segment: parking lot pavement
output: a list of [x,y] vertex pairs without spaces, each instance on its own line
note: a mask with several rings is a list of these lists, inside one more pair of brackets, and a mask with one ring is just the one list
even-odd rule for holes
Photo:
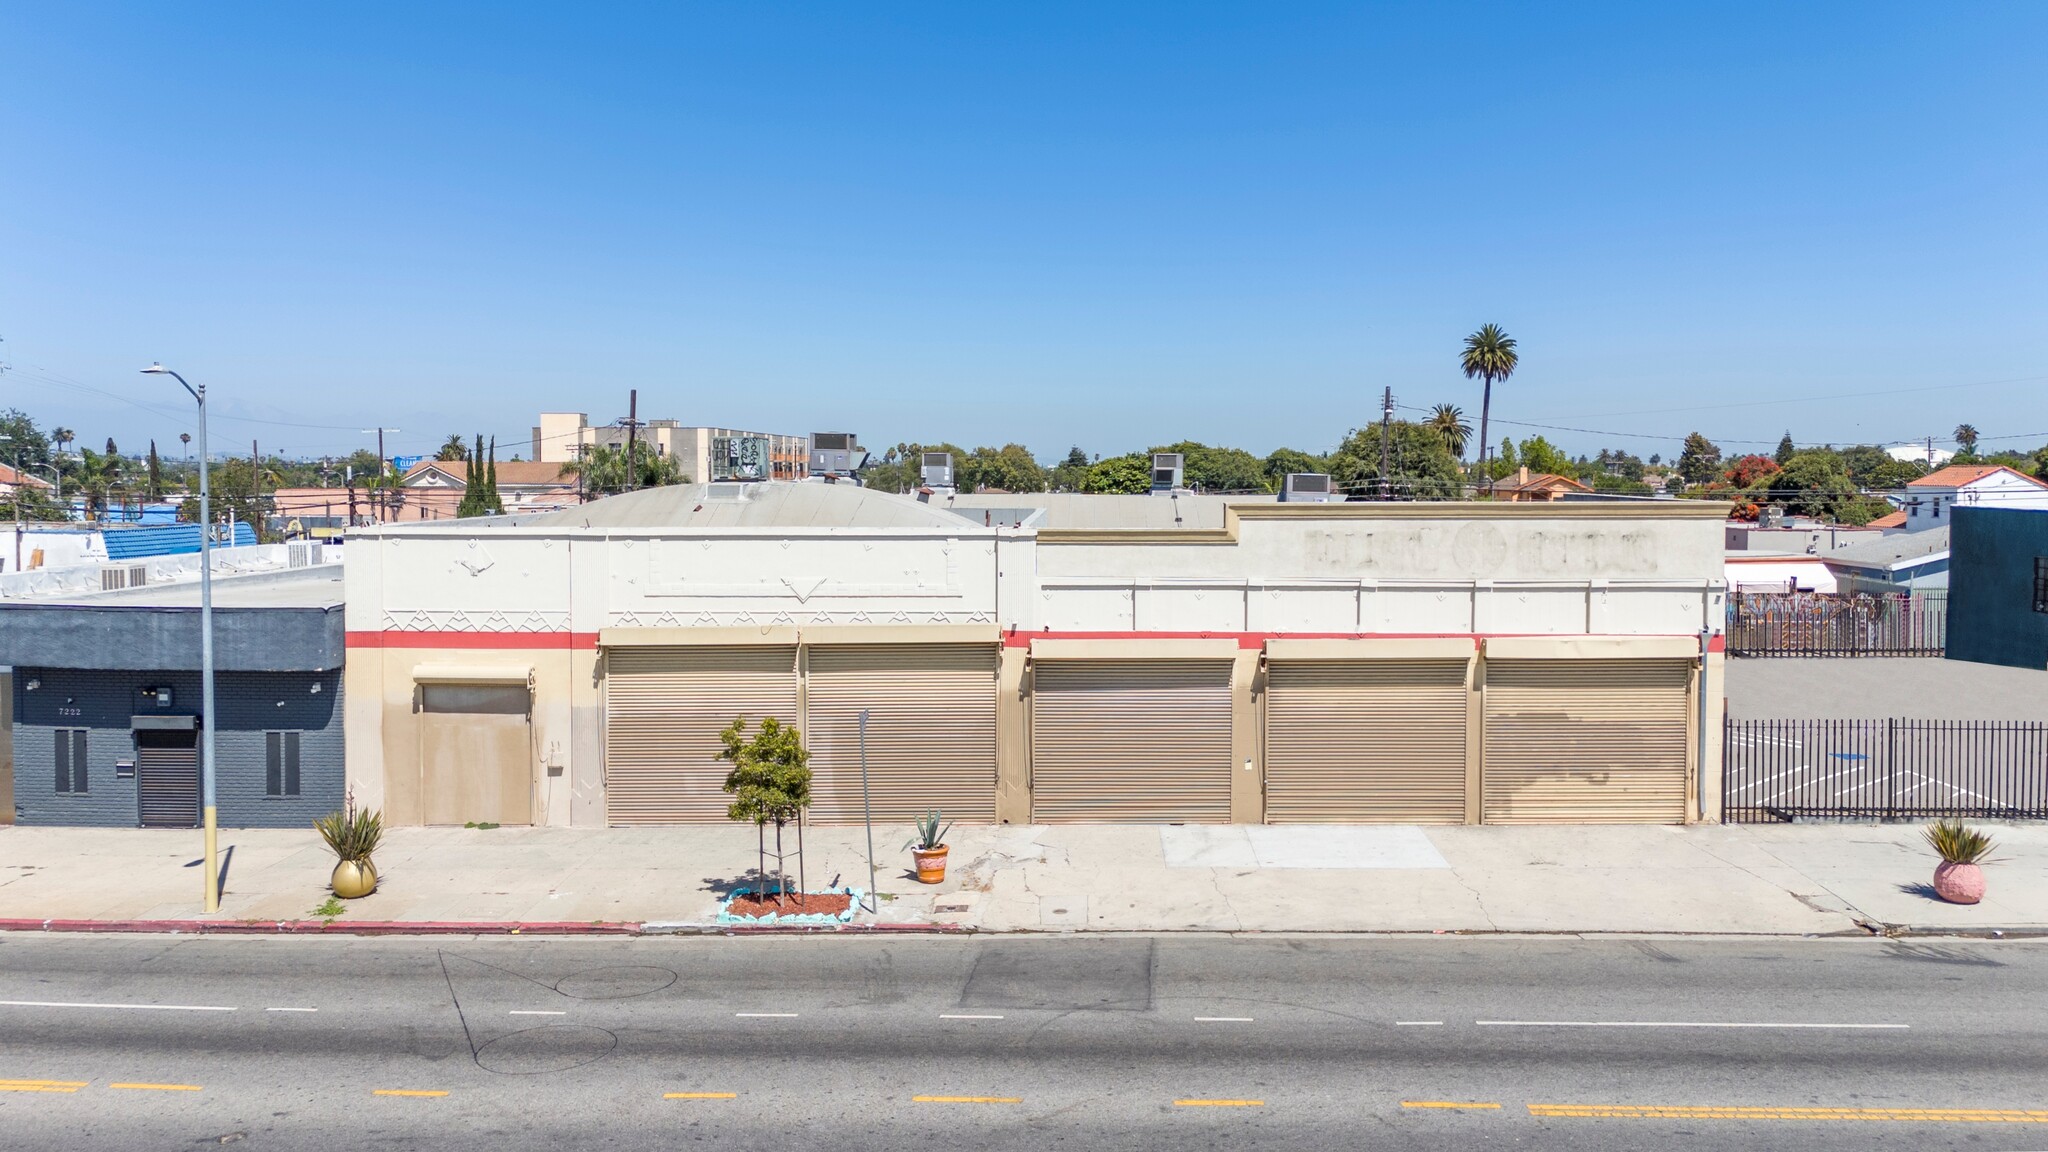
[[1737,719],[1785,718],[1798,719],[1910,718],[1915,719],[2048,721],[2048,672],[1929,657],[1849,657],[1845,658],[1730,658],[1726,663],[1726,693],[1729,715]]

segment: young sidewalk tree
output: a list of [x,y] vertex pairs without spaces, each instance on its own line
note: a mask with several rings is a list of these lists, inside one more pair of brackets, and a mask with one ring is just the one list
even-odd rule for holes
[[809,806],[811,774],[799,730],[771,716],[762,719],[759,731],[750,739],[745,737],[745,717],[739,717],[719,735],[723,748],[718,757],[733,764],[722,789],[735,797],[728,809],[729,820],[754,822],[757,827],[757,876],[765,887],[765,828],[771,822],[776,826],[778,867],[776,878],[777,904],[781,904],[786,888],[786,870],[781,866],[783,829],[791,821],[798,821],[800,854],[802,850],[801,813]]

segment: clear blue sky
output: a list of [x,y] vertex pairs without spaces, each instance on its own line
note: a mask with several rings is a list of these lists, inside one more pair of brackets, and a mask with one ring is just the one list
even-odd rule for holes
[[1458,402],[1477,423],[1480,391],[1455,370],[1461,337],[1490,320],[1520,339],[1524,369],[1496,392],[1496,417],[1632,434],[1551,433],[1575,453],[1611,444],[1668,454],[1695,427],[1724,443],[1902,441],[1974,422],[1990,447],[2048,442],[2047,4],[961,5],[102,5],[0,0],[0,361],[0,401],[130,449],[190,426],[173,386],[134,371],[155,358],[213,386],[221,446],[338,453],[372,442],[359,428],[398,426],[393,450],[427,450],[449,432],[494,434],[518,447],[540,409],[616,418],[637,386],[643,415],[781,431],[855,430],[870,447],[923,438],[1111,453],[1178,439],[1321,450],[1376,416],[1382,385],[1408,405]]

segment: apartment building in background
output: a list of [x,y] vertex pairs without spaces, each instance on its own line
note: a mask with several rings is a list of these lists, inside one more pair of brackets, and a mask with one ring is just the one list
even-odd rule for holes
[[[638,442],[658,455],[676,458],[684,475],[696,483],[735,480],[797,480],[808,475],[809,436],[684,425],[674,419],[645,420],[638,433]],[[532,460],[550,462],[569,462],[587,446],[626,447],[630,429],[619,425],[591,425],[585,413],[542,413],[533,429]]]

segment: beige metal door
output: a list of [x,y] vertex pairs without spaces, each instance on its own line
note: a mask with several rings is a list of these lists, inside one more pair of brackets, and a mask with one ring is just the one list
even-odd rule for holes
[[717,757],[722,749],[718,734],[738,718],[744,718],[748,737],[755,733],[766,716],[800,726],[794,645],[611,648],[605,655],[606,713],[606,790],[608,821],[614,825],[725,823],[732,798],[722,790],[731,765]]
[[1485,670],[1483,818],[1487,823],[1682,823],[1686,817],[1688,781],[1688,706],[1691,663],[1683,660],[1552,660],[1489,660]]
[[421,759],[422,822],[429,825],[459,825],[469,823],[532,824],[534,775],[530,719],[531,691],[523,684],[432,684],[422,684]]
[[1271,823],[1462,823],[1465,817],[1467,768],[1467,662],[1450,660],[1290,661],[1270,663],[1266,696],[1266,820]]
[[1214,660],[1057,660],[1035,662],[1032,675],[1032,819],[1042,823],[1097,822],[1225,823],[1230,820],[1230,788],[1232,768],[1230,662]]
[[938,809],[948,820],[994,821],[996,762],[996,648],[992,645],[819,645],[809,649],[806,741],[813,775],[811,819],[819,823],[857,823],[863,821],[859,712],[868,709],[867,752],[869,791],[876,820],[905,821]]

